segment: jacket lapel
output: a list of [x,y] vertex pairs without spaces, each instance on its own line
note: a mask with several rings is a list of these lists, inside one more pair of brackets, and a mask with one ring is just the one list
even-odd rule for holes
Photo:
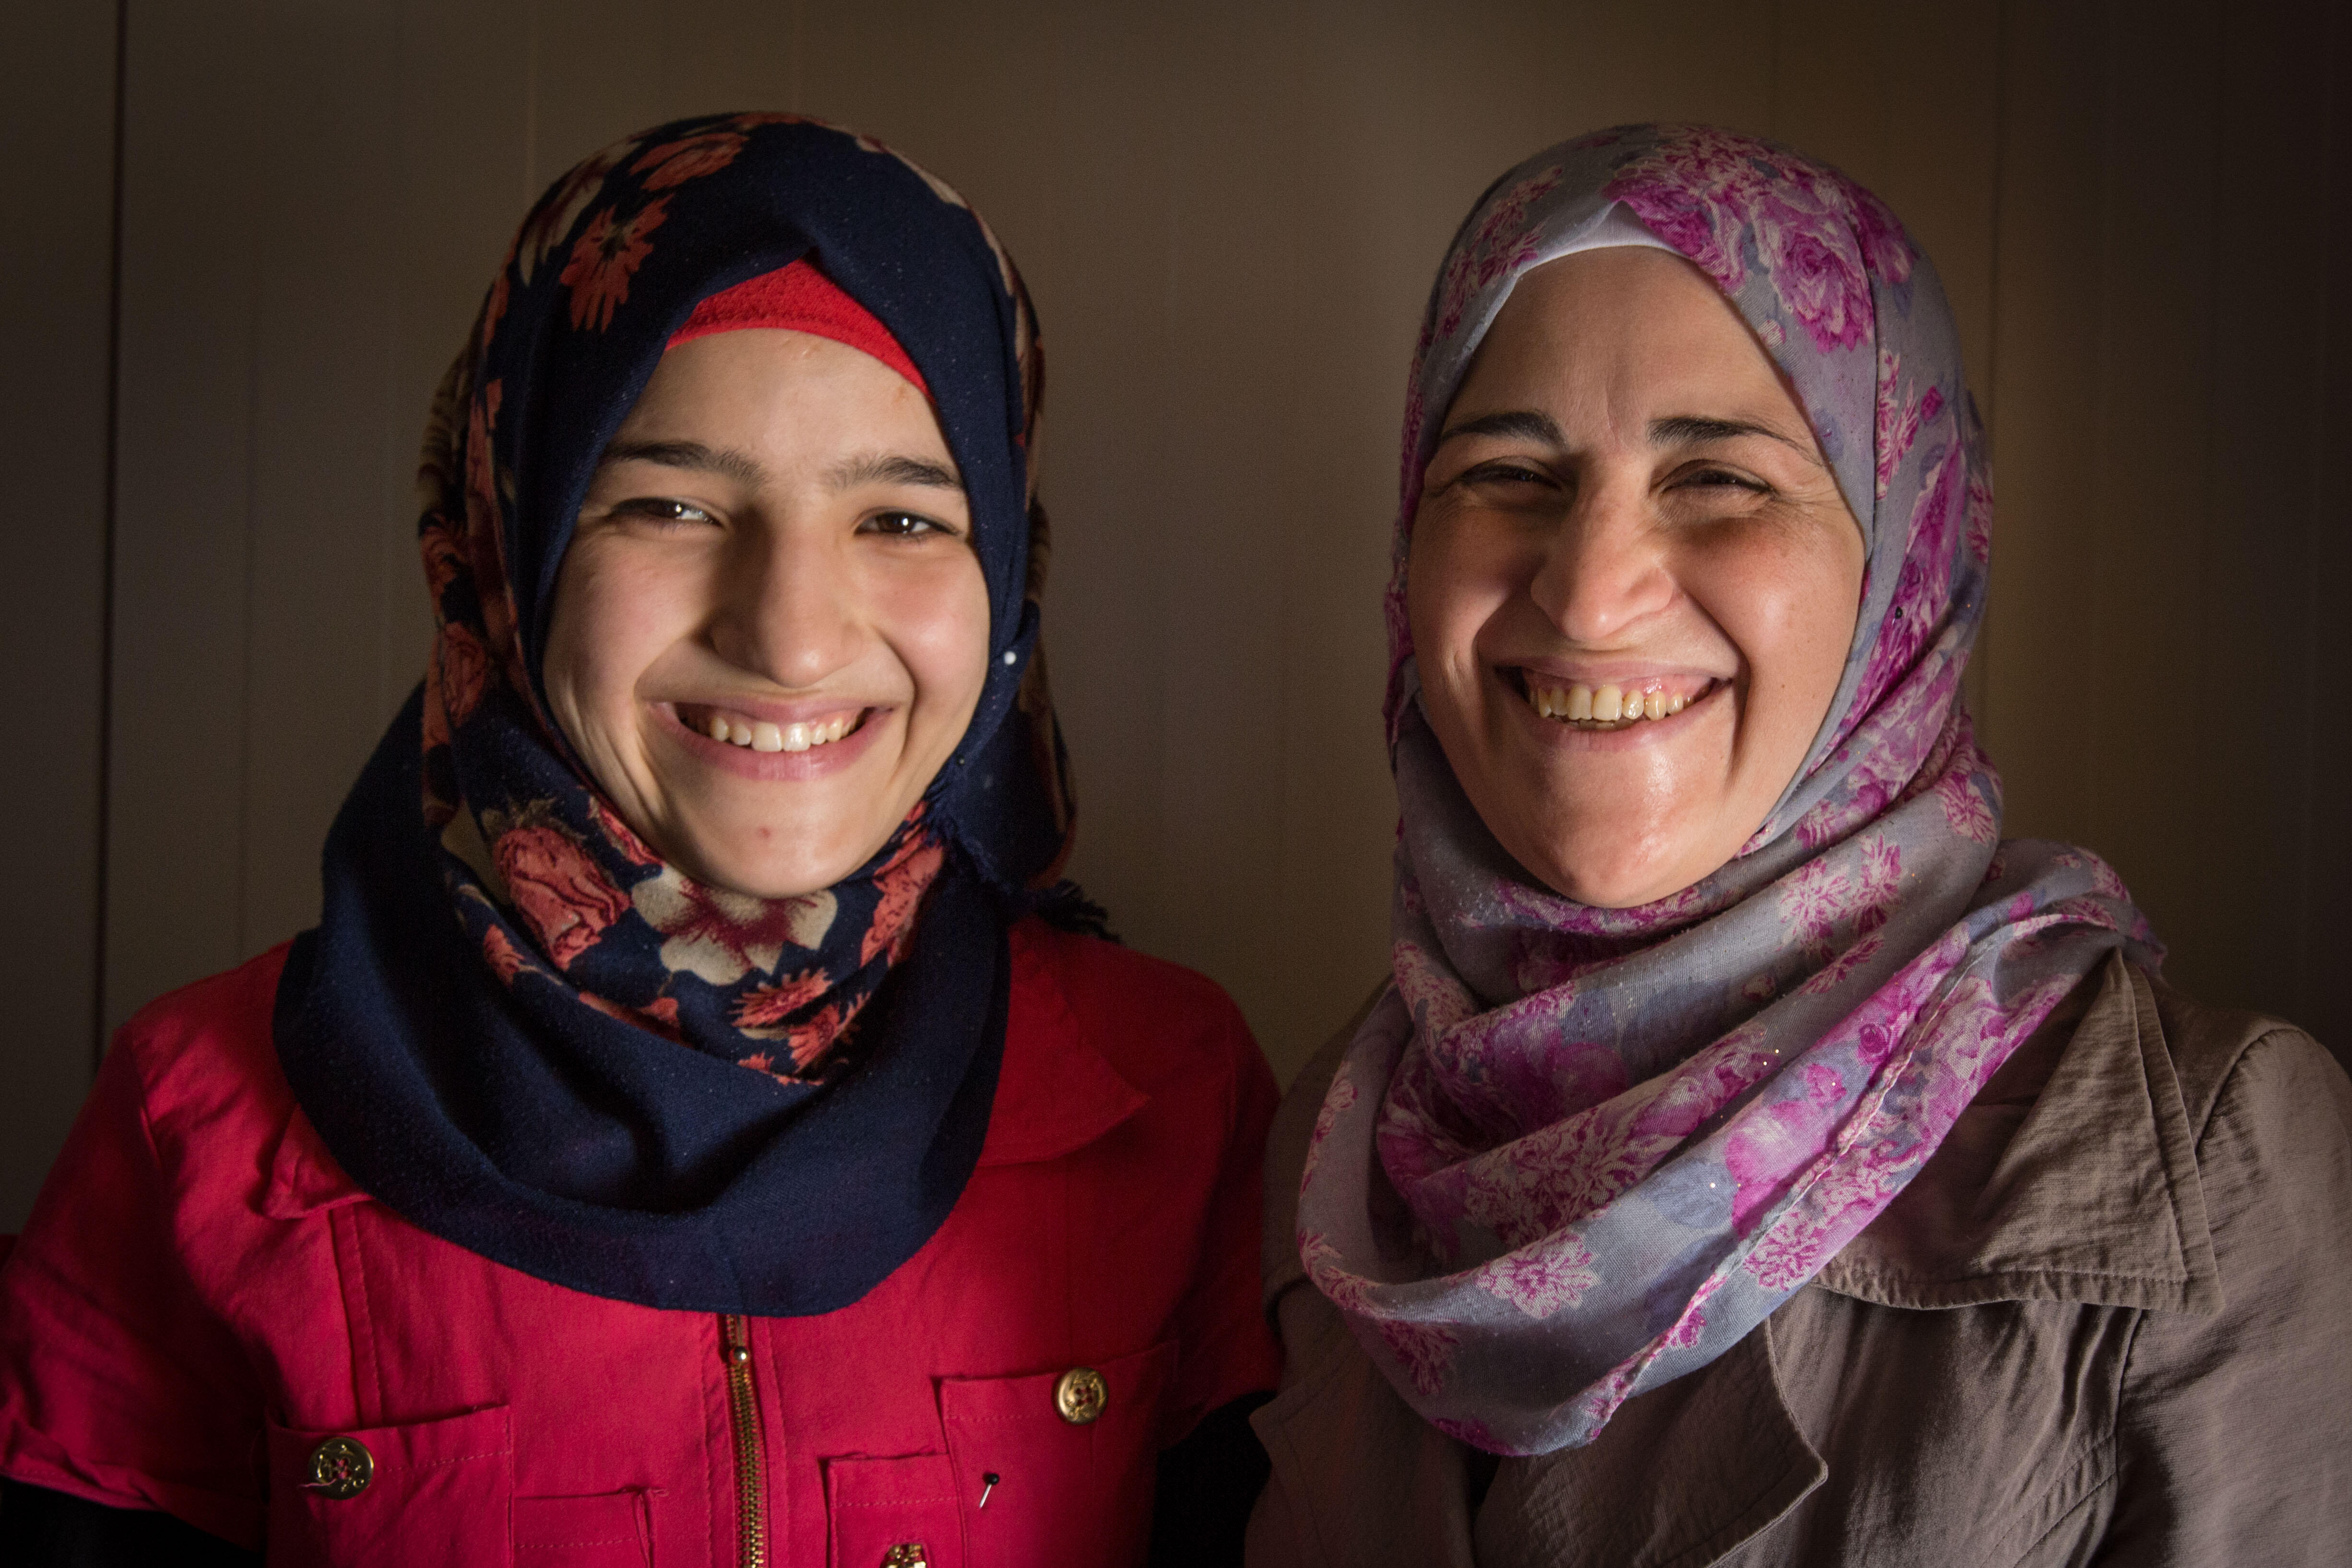
[[2147,978],[2119,955],[2110,959],[2092,1002],[2068,1033],[2060,1018],[2021,1048],[2016,1067],[2049,1075],[2029,1102],[2006,1095],[1999,1074],[1905,1193],[1816,1278],[1819,1288],[1886,1306],[1932,1310],[2000,1300],[2053,1300],[2211,1315],[2221,1299],[2191,1131]]

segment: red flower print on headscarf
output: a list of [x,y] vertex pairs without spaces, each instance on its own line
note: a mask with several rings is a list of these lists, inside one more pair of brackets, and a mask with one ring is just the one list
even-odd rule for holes
[[660,865],[659,856],[600,797],[591,796],[590,807],[592,818],[611,846],[634,864],[647,867]]
[[519,974],[534,968],[499,926],[493,924],[485,929],[484,951],[488,963],[501,982],[511,987]]
[[459,622],[444,623],[436,652],[440,679],[440,695],[448,727],[453,729],[466,721],[477,708],[488,684],[491,664],[488,653],[472,632]]
[[648,191],[668,189],[692,178],[715,172],[731,163],[744,144],[745,138],[733,131],[714,131],[662,144],[648,151],[632,165],[632,174],[648,174],[643,184]]
[[498,837],[492,853],[517,910],[550,958],[562,969],[594,944],[608,925],[630,910],[629,900],[611,884],[581,845],[561,827],[544,822],[514,827]]
[[604,149],[575,167],[565,177],[560,189],[541,204],[516,237],[513,258],[518,279],[527,286],[550,250],[558,245],[582,210],[600,194],[608,176],[640,143],[633,137]]
[[625,218],[615,220],[614,207],[597,211],[574,248],[558,281],[571,290],[570,321],[576,330],[591,321],[599,331],[609,326],[614,309],[626,300],[630,279],[651,250],[646,237],[664,222],[667,198],[656,198]]
[[676,1041],[684,1040],[678,1026],[678,1006],[675,997],[658,997],[643,1008],[632,1007],[584,990],[579,993],[583,1001],[597,1011],[622,1022]]
[[940,869],[944,859],[943,848],[927,834],[919,832],[910,836],[877,879],[879,897],[873,920],[862,942],[861,963],[869,963],[887,948],[894,962],[901,956],[913,930],[913,917],[921,898]]
[[755,988],[738,1001],[732,1018],[737,1026],[746,1030],[770,1028],[825,994],[831,983],[823,970],[811,969],[772,985]]

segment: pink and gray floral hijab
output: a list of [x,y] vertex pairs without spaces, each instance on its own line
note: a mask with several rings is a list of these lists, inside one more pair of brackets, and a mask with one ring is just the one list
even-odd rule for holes
[[[1536,1454],[1590,1442],[1625,1399],[1705,1365],[1754,1328],[1892,1202],[2009,1053],[2113,950],[2152,966],[2161,953],[2116,873],[2089,853],[2053,843],[2000,840],[2000,782],[1973,738],[1959,680],[1984,610],[1991,505],[1980,431],[1965,387],[1949,309],[1931,268],[1881,202],[1841,174],[1767,143],[1706,128],[1663,126],[1602,132],[1538,153],[1493,186],[1461,229],[1433,289],[1408,395],[1389,623],[1392,659],[1388,713],[1401,815],[1392,925],[1393,983],[1349,1047],[1322,1103],[1301,1186],[1298,1244],[1308,1272],[1404,1398],[1442,1430],[1497,1454]],[[1867,563],[1855,633],[1836,698],[1797,775],[1742,853],[1705,880],[1654,905],[1619,910],[1583,906],[1532,881],[1495,842],[1461,790],[1422,714],[1403,598],[1409,535],[1434,437],[1479,342],[1521,274],[1627,229],[1686,257],[1721,287],[1790,383],[1865,534]]]

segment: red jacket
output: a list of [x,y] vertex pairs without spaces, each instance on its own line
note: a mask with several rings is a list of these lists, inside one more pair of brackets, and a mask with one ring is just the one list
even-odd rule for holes
[[350,1183],[295,1105],[270,1044],[271,1005],[284,950],[162,999],[126,1026],[0,1279],[0,1475],[116,1506],[162,1509],[234,1542],[266,1545],[271,1563],[736,1564],[756,1532],[771,1563],[953,1567],[1137,1563],[1150,1514],[1154,1457],[1209,1410],[1276,1382],[1277,1355],[1257,1309],[1258,1163],[1276,1091],[1243,1020],[1214,984],[1179,968],[1029,921],[1015,929],[1006,1054],[982,1163],[940,1233],[857,1305],[815,1318],[744,1320],[634,1306],[544,1283],[421,1232]]

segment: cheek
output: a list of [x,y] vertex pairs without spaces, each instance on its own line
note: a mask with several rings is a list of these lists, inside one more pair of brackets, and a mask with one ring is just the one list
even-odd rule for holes
[[930,722],[954,722],[954,737],[960,737],[986,680],[990,623],[985,584],[976,560],[967,555],[960,563],[906,585],[894,596],[890,613],[898,633],[893,637],[914,683],[918,717]]
[[[561,568],[543,673],[550,697],[568,731],[579,721],[593,729],[609,723],[634,705],[637,679],[675,637],[679,586],[673,576],[594,549],[574,549]],[[573,735],[575,744],[591,745],[588,736]]]
[[1433,691],[1475,676],[1475,637],[1507,593],[1496,566],[1463,531],[1434,518],[1415,531],[1408,560],[1406,603],[1408,623],[1425,689]]
[[1750,679],[1750,724],[1768,727],[1780,750],[1807,745],[1827,714],[1850,648],[1858,608],[1860,565],[1858,542],[1851,551],[1832,538],[1758,541],[1745,550],[1726,551],[1704,563],[1686,578],[1686,585],[1737,647]]

